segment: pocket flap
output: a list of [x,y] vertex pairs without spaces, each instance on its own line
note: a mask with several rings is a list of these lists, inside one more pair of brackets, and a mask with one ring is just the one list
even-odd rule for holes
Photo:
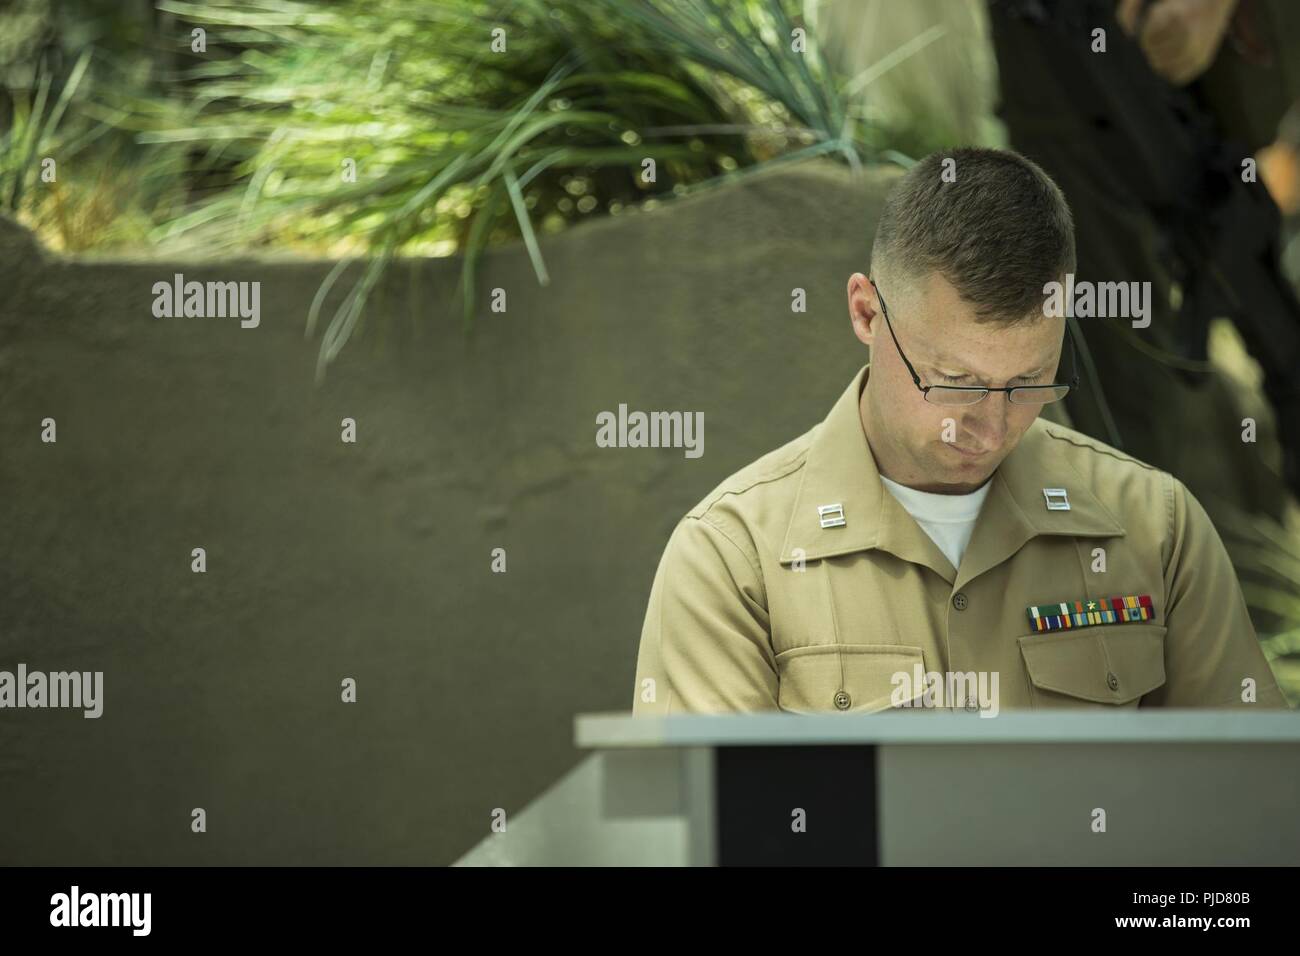
[[1164,638],[1167,628],[1160,625],[1124,623],[1029,635],[1018,639],[1030,680],[1039,689],[1093,702],[1115,704],[1128,703],[1164,684],[1166,679],[1164,664]]
[[[868,712],[889,709],[895,686],[894,675],[902,671],[909,676],[909,687],[916,687],[912,677],[917,666],[924,672],[922,649],[914,646],[875,644],[828,644],[794,648],[777,655],[779,685],[778,703],[782,710],[805,713],[820,712]],[[915,689],[912,698],[920,697],[924,686]]]

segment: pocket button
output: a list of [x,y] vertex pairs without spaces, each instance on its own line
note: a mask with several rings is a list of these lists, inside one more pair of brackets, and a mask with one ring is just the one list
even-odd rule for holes
[[1116,676],[1113,672],[1108,672],[1107,677],[1107,686],[1113,691],[1118,688],[1118,680]]
[[851,697],[846,691],[838,691],[834,697],[834,706],[840,710],[847,710],[851,705]]

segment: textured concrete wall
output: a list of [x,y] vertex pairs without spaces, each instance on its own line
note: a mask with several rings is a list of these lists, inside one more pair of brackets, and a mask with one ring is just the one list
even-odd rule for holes
[[[883,179],[815,163],[620,219],[598,221],[542,243],[552,283],[540,289],[520,246],[487,257],[479,290],[508,289],[508,313],[481,311],[471,338],[461,334],[457,260],[403,262],[388,278],[363,338],[350,344],[321,387],[313,384],[317,342],[304,339],[304,314],[329,263],[95,263],[46,260],[9,229],[0,237],[0,669],[104,671],[104,716],[90,721],[74,711],[0,711],[0,863],[449,863],[488,833],[493,807],[515,812],[576,762],[571,722],[575,712],[629,709],[640,623],[657,558],[676,519],[731,471],[816,424],[866,357],[848,325],[843,288],[850,271],[865,270]],[[154,318],[152,285],[180,271],[189,279],[262,282],[261,327],[241,330],[237,319]],[[680,449],[598,449],[597,412],[630,409],[704,412],[704,456],[689,460]],[[792,288],[808,290],[808,313],[791,314]],[[358,703],[339,702],[344,677],[357,679]],[[342,418],[357,420],[357,444],[340,442]],[[506,548],[507,573],[491,573],[491,550]],[[207,549],[207,573],[190,571],[194,547]],[[57,420],[57,444],[40,442],[45,417]],[[190,831],[194,807],[207,810],[207,833]]]

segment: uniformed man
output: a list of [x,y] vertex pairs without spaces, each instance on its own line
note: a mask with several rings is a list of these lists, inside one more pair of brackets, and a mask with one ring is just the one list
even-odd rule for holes
[[1072,429],[1042,420],[1039,412],[1078,385],[1077,365],[1060,314],[1044,308],[1045,289],[1075,270],[1073,219],[1061,192],[1038,166],[1011,151],[963,149],[928,156],[902,177],[885,202],[872,251],[871,278],[855,273],[847,284],[853,332],[871,355],[820,425],[728,478],[685,516],[672,533],[654,580],[640,644],[634,704],[635,714],[771,710],[869,712],[904,706],[991,708],[970,692],[957,701],[942,693],[973,676],[998,692],[991,709],[1071,707],[1287,707],[1255,636],[1229,557],[1203,508],[1178,479]]

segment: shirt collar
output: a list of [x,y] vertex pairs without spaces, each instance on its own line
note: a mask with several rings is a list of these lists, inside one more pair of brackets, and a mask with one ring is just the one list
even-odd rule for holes
[[[867,364],[857,374],[813,434],[779,559],[785,565],[799,558],[814,560],[878,548],[932,569],[956,588],[1012,556],[1025,542],[1038,535],[1109,537],[1124,535],[1124,529],[1069,465],[1043,419],[1037,419],[994,474],[959,573],[883,484],[860,421],[859,398],[870,368]],[[1070,510],[1047,510],[1044,488],[1066,488]],[[818,507],[839,504],[845,523],[841,526],[824,526]]]

